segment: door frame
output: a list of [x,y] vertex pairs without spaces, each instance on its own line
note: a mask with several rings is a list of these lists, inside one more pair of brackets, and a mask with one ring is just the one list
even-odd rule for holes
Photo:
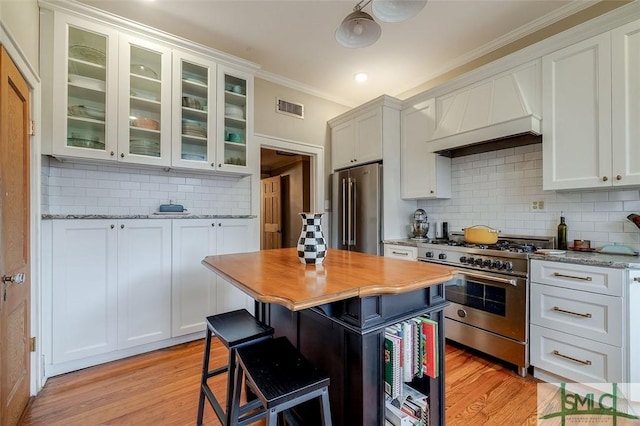
[[31,361],[30,394],[34,397],[42,388],[46,380],[44,373],[44,363],[38,362],[44,355],[43,349],[42,320],[42,306],[40,302],[42,293],[41,268],[42,259],[41,252],[41,134],[41,90],[41,82],[40,77],[3,22],[0,22],[0,41],[29,86],[31,101],[31,120],[36,123],[35,134],[31,136],[30,180],[31,190],[30,210],[31,214],[30,223],[31,240],[30,244],[31,268],[30,272],[31,286],[31,336],[36,338],[36,351],[31,354]]
[[[260,169],[259,158],[260,148],[290,152],[310,157],[310,185],[311,189],[310,206],[311,211],[320,213],[325,212],[325,186],[326,182],[325,171],[325,166],[324,147],[310,144],[298,141],[290,140],[262,134],[254,134],[255,150],[257,154],[256,175],[257,178],[252,180],[252,194],[251,207],[252,213],[255,217],[260,218]],[[324,214],[322,220],[324,229],[329,229],[329,220],[328,215]],[[256,234],[258,238],[259,242],[259,234]]]

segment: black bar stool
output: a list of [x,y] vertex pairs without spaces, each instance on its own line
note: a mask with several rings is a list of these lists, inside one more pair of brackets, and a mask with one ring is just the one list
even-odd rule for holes
[[[329,377],[308,362],[296,348],[284,337],[279,337],[237,349],[238,366],[236,371],[232,409],[231,424],[240,426],[252,423],[259,419],[266,417],[266,426],[276,426],[279,413],[314,398],[319,398],[321,410],[321,418],[323,426],[332,426],[328,391]],[[243,375],[248,388],[255,393],[257,399],[240,408],[240,399]],[[240,417],[240,416],[252,409],[260,406],[263,408]]]
[[[221,423],[229,426],[234,392],[234,379],[236,367],[236,352],[238,348],[268,339],[270,340],[274,332],[273,328],[259,321],[246,310],[242,309],[207,317],[206,321],[207,325],[199,402],[198,410],[197,425],[202,425],[203,418],[205,397],[209,401]],[[209,363],[212,335],[216,336],[229,350],[228,361],[227,365],[209,371]],[[228,371],[226,408],[224,409],[215,397],[208,384],[208,379]]]

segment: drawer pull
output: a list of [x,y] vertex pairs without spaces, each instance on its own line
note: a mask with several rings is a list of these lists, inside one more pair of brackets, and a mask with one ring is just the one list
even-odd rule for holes
[[407,256],[408,256],[408,253],[406,252],[402,252],[392,251],[392,254],[396,255]]
[[556,306],[551,309],[554,311],[566,314],[577,316],[585,318],[590,318],[593,316],[589,313],[578,313],[566,310],[564,310]]
[[633,281],[638,282],[640,282],[640,277],[635,277],[634,276]]
[[557,350],[553,350],[552,354],[569,360],[585,365],[591,365],[592,363],[591,361],[587,360],[582,360],[565,355],[561,353]]
[[552,276],[559,277],[573,279],[587,281],[592,281],[592,277],[586,276],[588,277],[583,277],[567,275],[555,272]]

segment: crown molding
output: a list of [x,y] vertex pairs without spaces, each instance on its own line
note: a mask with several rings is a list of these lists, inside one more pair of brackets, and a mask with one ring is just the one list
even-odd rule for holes
[[352,108],[358,105],[347,100],[319,90],[313,87],[289,78],[284,77],[261,69],[256,73],[256,77],[295,90],[314,96],[330,101],[334,102],[347,107]]
[[[530,45],[451,79],[432,88],[423,91],[402,100],[405,107],[429,98],[446,94],[494,75],[538,59],[545,55],[568,46],[614,29],[630,22],[640,19],[640,2],[634,1],[630,3]],[[432,78],[438,78],[437,74]]]

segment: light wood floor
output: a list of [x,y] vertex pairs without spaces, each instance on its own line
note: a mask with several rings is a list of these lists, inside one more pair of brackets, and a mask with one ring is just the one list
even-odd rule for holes
[[[203,345],[201,340],[51,378],[26,411],[22,425],[46,426],[63,425],[137,425],[194,425],[196,420]],[[461,348],[448,344],[446,348],[446,425],[486,425],[515,426],[536,424],[536,380],[529,376],[525,379],[498,363],[475,355]],[[226,364],[226,349],[214,340],[211,367]],[[216,395],[224,395],[226,374],[213,379],[212,389]],[[206,405],[204,425],[220,425],[210,407]]]

